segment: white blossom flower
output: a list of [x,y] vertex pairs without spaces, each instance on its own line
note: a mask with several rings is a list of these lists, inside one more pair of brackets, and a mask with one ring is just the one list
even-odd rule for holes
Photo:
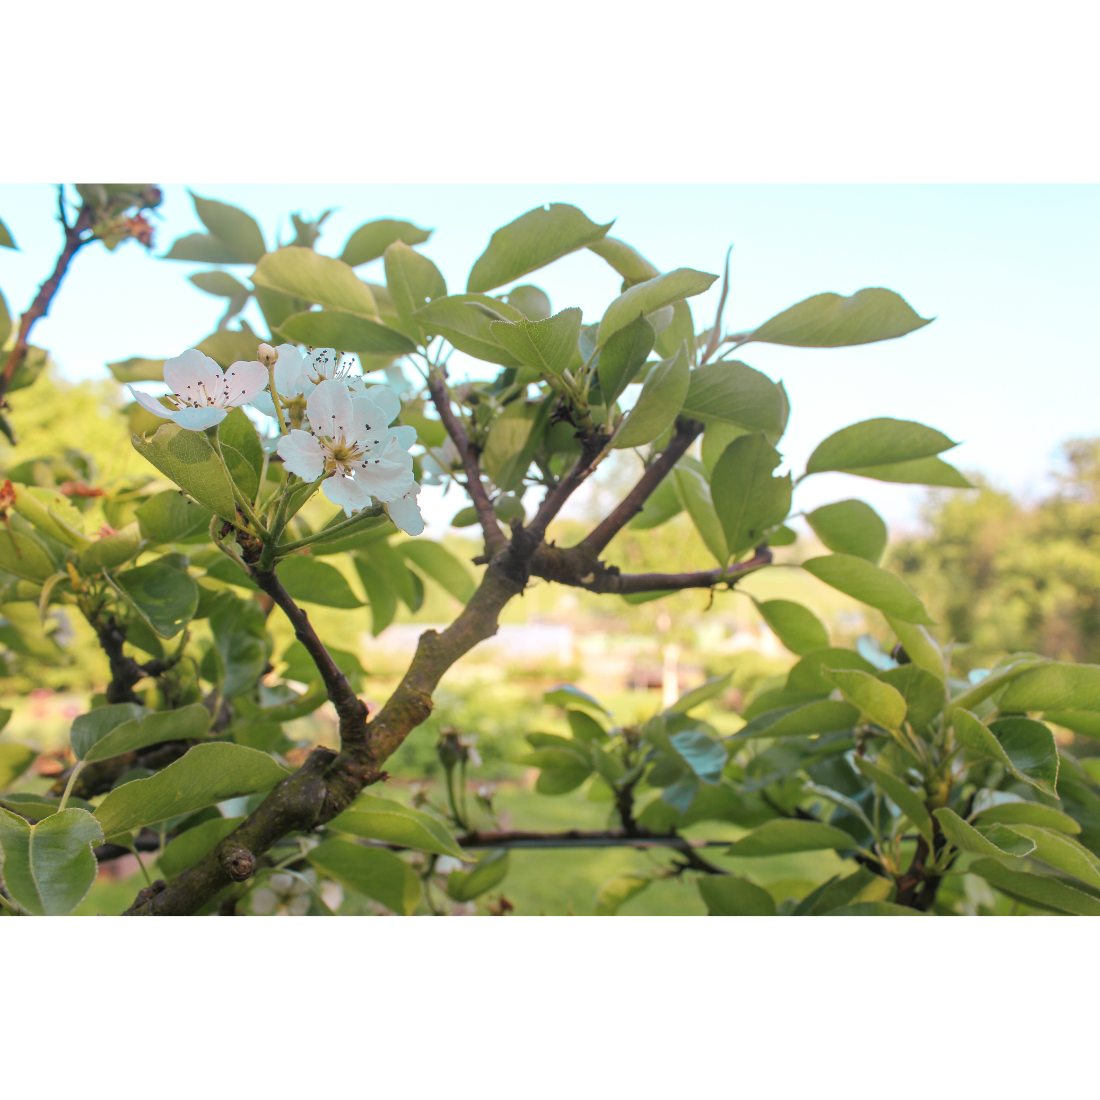
[[411,489],[400,499],[386,503],[385,507],[390,518],[398,528],[407,534],[414,536],[421,534],[426,527],[417,501],[417,497],[422,487],[414,482]]
[[223,374],[221,367],[212,359],[196,349],[189,349],[180,355],[164,362],[164,380],[170,388],[177,411],[171,412],[155,398],[129,385],[130,391],[142,408],[163,419],[169,419],[186,429],[200,431],[220,423],[228,413],[228,409],[252,402],[268,383],[268,371],[260,362],[236,362]]
[[372,496],[384,503],[401,500],[414,490],[412,457],[407,451],[416,438],[415,428],[388,428],[388,412],[380,408],[369,394],[353,398],[346,385],[336,379],[324,379],[316,386],[308,398],[306,409],[311,427],[309,431],[295,429],[279,440],[277,451],[288,471],[310,482],[326,475],[321,488],[327,498],[350,515],[370,505]]

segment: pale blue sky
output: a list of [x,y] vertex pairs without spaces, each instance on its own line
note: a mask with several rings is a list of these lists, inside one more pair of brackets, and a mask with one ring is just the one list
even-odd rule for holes
[[[437,229],[423,250],[440,266],[452,291],[464,289],[467,272],[495,228],[540,203],[572,201],[598,222],[617,219],[611,233],[628,241],[663,270],[686,265],[718,273],[727,244],[734,244],[726,322],[731,330],[747,329],[810,294],[884,285],[896,290],[934,323],[902,340],[849,349],[807,350],[749,344],[742,358],[787,385],[794,409],[783,449],[797,474],[817,441],[840,426],[875,415],[922,420],[963,442],[945,457],[964,468],[981,470],[1018,492],[1039,492],[1060,440],[1100,432],[1096,376],[1100,363],[1093,333],[1100,285],[1100,187],[1039,185],[289,185],[195,184],[196,193],[244,206],[258,217],[270,245],[278,232],[288,240],[290,210],[314,216],[329,206],[338,208],[326,224],[319,250],[338,254],[350,232],[364,221],[389,215]],[[34,342],[49,348],[68,378],[104,376],[103,363],[132,355],[169,356],[193,344],[214,328],[222,304],[188,285],[184,276],[205,266],[156,261],[130,242],[113,254],[92,247],[78,257],[50,316],[35,329]],[[0,285],[13,313],[24,309],[51,266],[59,241],[51,186],[0,185],[0,210],[22,251],[0,250]],[[598,257],[582,251],[530,277],[550,293],[555,310],[578,304],[592,322],[617,292],[619,279]],[[922,491],[833,475],[808,479],[796,499],[804,507],[850,495],[863,495],[895,523],[911,523]],[[157,254],[180,234],[201,229],[184,187],[168,185],[157,232]],[[700,329],[711,322],[718,288],[691,302]],[[358,269],[362,277],[381,282],[380,263]]]

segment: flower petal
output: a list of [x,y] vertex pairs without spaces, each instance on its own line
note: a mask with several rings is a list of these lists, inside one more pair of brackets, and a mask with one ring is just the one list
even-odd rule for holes
[[367,455],[355,471],[356,480],[361,483],[366,490],[380,501],[387,502],[396,500],[408,493],[414,484],[411,458],[407,466],[376,455]]
[[370,492],[357,480],[337,474],[322,482],[322,492],[334,504],[343,509],[348,516],[371,505],[372,501]]
[[407,451],[415,444],[417,437],[417,432],[415,428],[411,426],[399,426],[391,429],[393,436],[398,444],[403,450]]
[[400,499],[386,504],[386,509],[391,520],[405,533],[414,536],[421,534],[426,527],[416,499],[420,490],[420,486],[414,482],[413,489]]
[[396,393],[386,385],[373,385],[366,390],[366,394],[383,412],[386,417],[386,424],[391,424],[401,411],[401,402]]
[[325,457],[320,443],[308,432],[294,429],[287,435],[280,438],[276,449],[284,464],[285,469],[309,482],[319,477],[325,468]]
[[186,429],[194,431],[202,431],[219,423],[226,417],[227,413],[225,409],[212,406],[206,406],[197,408],[183,408],[171,415],[171,419],[180,426]]
[[386,446],[382,451],[380,456],[376,456],[409,470],[413,468],[413,459],[410,453],[402,447],[396,437],[394,429],[390,429],[390,438]]
[[223,372],[217,363],[197,349],[189,349],[180,355],[165,361],[162,375],[172,392],[199,406],[211,404],[223,388]]
[[257,361],[248,362],[240,361],[233,364],[225,373],[224,382],[218,402],[222,407],[235,407],[252,401],[269,383],[268,369]]
[[272,418],[276,418],[276,412],[274,404],[270,394],[265,391],[253,398],[251,402],[252,407],[256,409],[260,412]]
[[309,397],[307,403],[307,411],[311,427],[315,433],[332,438],[344,437],[350,439],[356,436],[352,400],[346,386],[335,380],[325,380],[318,384]]
[[355,441],[361,447],[367,449],[384,448],[388,443],[390,436],[386,414],[370,397],[360,395],[352,398],[354,420],[356,427]]
[[298,348],[291,344],[281,344],[276,349],[279,355],[274,371],[276,387],[280,395],[291,396],[301,393],[302,377],[306,364],[306,359]]
[[144,409],[156,416],[169,420],[172,416],[171,412],[155,398],[141,391],[135,389],[131,384],[127,386],[139,405]]

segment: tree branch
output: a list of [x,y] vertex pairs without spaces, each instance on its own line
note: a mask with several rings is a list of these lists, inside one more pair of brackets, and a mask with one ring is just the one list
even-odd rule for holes
[[690,420],[679,420],[674,434],[668,445],[650,465],[634,487],[623,500],[578,546],[594,559],[603,551],[613,538],[643,507],[646,501],[679,460],[702,431],[704,427],[701,423]]
[[595,470],[609,440],[602,432],[582,437],[582,453],[574,464],[553,489],[549,490],[530,524],[522,530],[522,536],[512,535],[521,538],[532,554],[542,542],[550,522],[555,518],[572,495]]
[[253,580],[284,612],[294,628],[296,637],[304,646],[317,667],[338,716],[341,745],[346,748],[360,744],[365,740],[367,724],[367,708],[352,690],[346,677],[337,666],[312,626],[305,611],[298,606],[286,591],[274,570],[266,572],[253,569]]
[[593,563],[584,555],[580,554],[581,544],[572,548],[560,548],[543,544],[537,552],[531,567],[531,575],[547,580],[601,594],[629,594],[698,588],[711,588],[720,583],[732,584],[745,575],[770,564],[773,559],[772,551],[765,546],[758,547],[752,558],[723,568],[679,574],[623,574],[617,568],[598,561]]
[[477,453],[462,425],[453,413],[447,388],[440,373],[433,370],[428,382],[429,393],[449,436],[461,457],[466,475],[466,489],[476,511],[482,528],[488,556],[496,553],[506,541],[494,510],[482,483]]
[[94,214],[86,202],[81,208],[75,223],[71,226],[66,223],[62,209],[61,221],[64,228],[64,245],[57,259],[53,273],[40,287],[28,310],[22,314],[16,341],[8,357],[0,378],[0,405],[2,403],[12,379],[24,360],[27,352],[30,330],[39,319],[45,316],[73,257],[92,238],[82,239],[83,232],[91,226]]

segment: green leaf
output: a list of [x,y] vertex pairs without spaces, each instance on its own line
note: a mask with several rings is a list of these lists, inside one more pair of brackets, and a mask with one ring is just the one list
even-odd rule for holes
[[762,602],[754,601],[757,609],[769,627],[787,649],[797,655],[802,656],[814,650],[829,647],[828,631],[818,618],[808,608],[792,601],[779,599]]
[[866,778],[880,787],[931,846],[934,840],[932,819],[920,793],[913,791],[907,783],[858,755],[853,757],[853,763]]
[[629,526],[636,530],[648,530],[661,525],[673,518],[683,510],[683,505],[675,486],[674,479],[666,477],[649,496],[640,512],[634,517]]
[[711,493],[715,510],[724,530],[729,551],[735,557],[745,550],[760,543],[767,529],[782,521],[790,511],[792,487],[790,474],[774,478],[771,473],[781,461],[781,456],[768,442],[762,432],[736,438],[728,447],[716,464],[711,479]]
[[674,354],[681,345],[686,343],[690,360],[694,366],[696,346],[694,324],[689,304],[685,301],[678,301],[671,306],[672,320],[663,330],[656,323],[657,317],[664,314],[663,310],[653,316],[656,331],[655,349],[659,357],[666,358]]
[[346,243],[340,259],[351,267],[356,267],[382,257],[390,246],[399,240],[410,247],[426,242],[433,231],[422,229],[407,221],[388,219],[379,219],[364,224],[353,232]]
[[556,767],[543,767],[536,782],[536,791],[541,794],[549,796],[562,795],[574,790],[584,782],[592,772],[592,767],[577,763],[568,766]]
[[401,554],[386,541],[374,541],[359,552],[365,554],[370,563],[381,573],[394,591],[414,613],[419,607],[413,575]]
[[543,700],[548,705],[554,705],[566,708],[578,707],[602,715],[609,715],[609,711],[596,700],[579,689],[571,685],[560,685],[543,694]]
[[1000,699],[999,706],[1002,711],[1100,711],[1100,664],[1072,664],[1051,662],[1024,672],[1015,678]]
[[1090,738],[1100,739],[1100,712],[1044,711],[1044,720]]
[[[12,793],[0,796],[0,805],[25,818],[40,820],[58,812],[61,799],[43,794]],[[80,808],[90,812],[94,809],[91,804],[72,795],[66,804],[70,808]]]
[[601,319],[596,342],[601,346],[605,345],[612,335],[635,320],[640,315],[647,316],[665,307],[689,297],[705,292],[716,281],[717,276],[687,268],[680,268],[666,274],[660,275],[631,287],[610,304]]
[[40,584],[50,578],[57,570],[57,566],[39,540],[31,535],[9,528],[0,532],[0,569],[22,579]]
[[655,336],[653,326],[640,314],[635,320],[619,330],[611,337],[600,351],[597,365],[599,382],[604,404],[608,406],[612,405],[632,381],[646,361],[654,346]]
[[509,283],[570,253],[600,240],[613,223],[598,226],[576,207],[568,204],[551,204],[533,209],[493,233],[487,248],[474,264],[467,283],[467,292],[484,292]]
[[732,875],[699,875],[696,880],[699,893],[708,910],[708,916],[776,916],[776,906],[772,896],[764,889],[744,877]]
[[76,717],[73,721],[70,733],[71,747],[74,755],[78,760],[83,759],[91,748],[114,729],[124,723],[134,722],[142,716],[143,708],[133,703],[124,703],[99,707]]
[[235,206],[204,198],[190,192],[199,219],[212,234],[243,262],[257,263],[266,252],[266,247],[261,230],[253,217]]
[[195,614],[198,602],[198,588],[188,574],[161,560],[123,571],[113,579],[117,587],[157,635],[166,639],[174,637],[183,629]]
[[97,574],[104,569],[112,571],[123,565],[137,554],[139,547],[139,539],[122,534],[115,534],[96,539],[80,554],[80,570],[86,574]]
[[725,854],[738,857],[764,857],[789,853],[829,849],[850,849],[855,845],[852,836],[840,829],[818,822],[790,819],[777,819],[768,822],[752,831],[731,845]]
[[1081,833],[1081,825],[1071,817],[1051,807],[1034,802],[1024,801],[999,803],[982,811],[976,816],[982,824],[997,823],[1013,826],[1021,824],[1035,825],[1067,834],[1074,835]]
[[885,418],[873,418],[836,431],[818,445],[807,462],[807,474],[831,471],[858,473],[863,469],[927,458],[959,445],[941,432],[916,422]]
[[197,349],[214,359],[224,369],[229,369],[236,361],[256,361],[260,338],[242,321],[242,328],[238,330],[224,329],[213,333],[196,345]]
[[168,251],[162,258],[191,262],[237,264],[249,262],[243,259],[233,250],[212,234],[200,233],[191,233],[176,239]]
[[505,320],[517,323],[524,320],[524,315],[518,310],[497,299],[480,294],[464,294],[438,298],[415,313],[413,318],[426,332],[441,335],[457,349],[476,358],[508,367],[517,367],[522,365],[516,357],[502,347],[491,330],[491,322]]
[[384,261],[387,285],[395,308],[400,317],[409,318],[417,310],[436,299],[447,295],[446,281],[434,263],[400,241],[396,241],[386,249]]
[[328,822],[327,827],[338,832],[348,833],[414,849],[464,860],[469,858],[460,848],[448,828],[434,817],[386,799],[364,794],[359,796],[352,806]]
[[672,479],[681,502],[688,513],[705,544],[720,566],[725,566],[729,559],[729,553],[723,528],[712,502],[710,486],[701,471],[694,469],[682,460],[674,469]]
[[535,322],[525,319],[518,322],[498,321],[490,322],[490,330],[495,340],[521,363],[543,373],[560,376],[576,355],[583,311],[578,308],[568,308],[547,319]]
[[257,483],[262,473],[264,456],[258,433],[243,408],[238,407],[231,410],[226,417],[218,426],[217,430],[219,439],[223,445],[231,447],[242,456],[256,475]]
[[630,245],[616,238],[606,236],[588,245],[588,249],[602,258],[629,283],[640,283],[651,279],[660,274],[659,270],[651,263],[643,257]]
[[957,469],[937,457],[927,457],[904,462],[855,468],[841,471],[850,474],[886,482],[968,489],[974,487]]
[[399,915],[411,915],[419,904],[421,893],[419,878],[410,866],[393,853],[384,849],[360,845],[350,841],[334,838],[323,842],[308,853],[307,859],[318,871],[352,889],[376,900]]
[[918,731],[927,728],[944,709],[945,695],[944,685],[934,675],[915,665],[909,664],[877,673],[878,679],[896,689],[904,698],[907,708],[907,721]]
[[712,785],[719,782],[728,757],[725,746],[704,732],[696,730],[689,730],[673,734],[669,739],[674,749],[696,776],[704,782]]
[[11,233],[7,226],[0,219],[0,247],[5,247],[18,251],[18,247],[15,243]]
[[521,311],[528,320],[533,321],[546,320],[553,313],[549,297],[545,292],[536,286],[526,284],[512,288],[503,298],[510,306]]
[[23,773],[27,771],[38,757],[38,750],[32,746],[16,742],[0,742],[0,791],[4,790],[17,780]]
[[303,343],[310,346],[333,347],[342,351],[363,354],[404,355],[416,350],[416,343],[403,333],[378,321],[348,311],[327,310],[296,313],[283,322],[278,332],[292,343]]
[[786,686],[788,690],[826,695],[834,691],[835,685],[827,676],[828,669],[855,669],[874,674],[875,668],[855,651],[842,648],[830,648],[812,651],[804,656],[789,672]]
[[986,856],[997,857],[1026,855],[1035,850],[1035,843],[1021,832],[999,824],[992,824],[976,829],[949,808],[941,808],[933,812],[948,840],[958,849]]
[[231,480],[204,433],[186,430],[171,422],[160,426],[150,441],[136,435],[132,436],[133,446],[142,456],[199,503],[232,523],[238,522]]
[[89,540],[83,535],[84,525],[83,515],[59,491],[34,485],[15,484],[14,510],[35,527],[41,533],[51,537],[69,547],[83,551],[89,544]]
[[[92,744],[83,749],[82,755],[77,753],[75,736],[73,747],[74,755],[89,762],[100,760],[171,740],[185,740],[205,737],[210,727],[211,714],[202,703],[194,703],[178,709],[148,714],[143,717],[129,719],[108,730]],[[111,711],[115,707],[100,708]]]
[[195,745],[181,758],[149,778],[132,781],[110,792],[94,811],[106,835],[114,835],[195,811],[225,800],[268,790],[290,774],[265,753],[233,743],[220,742]]
[[470,870],[454,870],[447,876],[446,889],[449,896],[460,902],[468,902],[498,886],[509,873],[509,853],[507,849],[496,849],[484,857]]
[[607,740],[607,733],[602,724],[588,713],[578,710],[569,710],[566,715],[575,741],[590,744],[598,744]]
[[518,489],[543,438],[554,404],[550,399],[535,403],[517,401],[512,403],[492,421],[482,456],[482,467],[498,487],[507,492]]
[[947,682],[947,669],[943,654],[934,639],[923,626],[906,622],[893,616],[885,615],[886,621],[895,634],[912,663],[930,673],[943,683]]
[[607,880],[601,886],[596,895],[593,916],[608,916],[615,915],[623,905],[646,889],[652,880],[646,877],[635,875],[620,875]]
[[1032,905],[1076,915],[1100,916],[1100,899],[1052,878],[1031,873],[1011,870],[995,859],[979,859],[970,863],[967,869],[969,873],[977,875],[1011,898]]
[[905,699],[897,689],[879,680],[873,675],[857,670],[831,670],[827,675],[837,686],[846,700],[859,709],[862,715],[886,729],[896,731],[905,719],[907,709]]
[[971,688],[956,696],[946,706],[944,714],[945,722],[950,720],[955,711],[961,709],[972,709],[1005,686],[1010,681],[1027,670],[1050,663],[1043,657],[1025,657],[1013,661],[991,672]]
[[359,555],[355,555],[352,560],[365,590],[371,610],[372,622],[371,633],[375,638],[392,622],[397,610],[397,594],[393,588],[385,579],[380,572]]
[[1059,767],[1059,758],[1052,731],[1044,723],[1023,717],[1011,716],[998,719],[989,726],[990,733],[995,736],[1011,763],[1011,769],[1015,775],[1045,793],[1055,797]]
[[690,382],[690,372],[686,346],[682,346],[676,355],[659,363],[651,369],[634,406],[626,415],[614,434],[611,446],[618,449],[637,447],[653,441],[673,424],[680,410]]
[[687,692],[683,695],[664,712],[667,714],[686,714],[696,707],[724,691],[728,686],[732,677],[732,672],[724,675],[710,678],[698,687]]
[[955,734],[969,759],[990,759],[999,763],[1021,780],[1048,794],[1055,795],[1059,763],[1056,744],[1049,728],[1040,722],[1016,716],[999,719],[988,728],[968,710],[956,709],[953,718]]
[[280,561],[277,570],[277,575],[289,594],[296,600],[331,607],[346,609],[355,609],[363,606],[343,575],[336,567],[313,556],[294,554]]
[[130,383],[144,381],[163,381],[163,366],[164,360],[138,357],[132,357],[126,360],[106,364],[107,368],[119,383]]
[[169,882],[193,866],[217,845],[227,837],[246,819],[242,816],[225,818],[219,816],[203,822],[188,830],[167,844],[158,859],[158,869]]
[[165,490],[150,498],[134,510],[142,537],[155,544],[167,544],[184,541],[195,535],[203,534],[207,531],[212,514],[210,510],[197,504],[176,490]]
[[[1013,826],[1013,831],[1029,839],[1035,846],[1030,856],[1077,878],[1095,888],[1100,888],[1100,859],[1085,847],[1062,832],[1050,830],[1037,825],[1021,823]],[[989,828],[1005,828],[995,824]],[[1030,853],[1022,852],[1012,854],[1025,855]]]
[[98,822],[84,809],[70,808],[50,816],[32,826],[10,811],[0,808],[0,853],[5,886],[13,900],[33,915],[68,915],[83,900],[96,877],[97,863],[91,847],[103,842],[104,834]]
[[829,914],[840,907],[867,901],[882,901],[893,890],[893,883],[861,867],[858,871],[844,878],[834,876],[807,894],[792,911],[792,916],[813,916]]
[[910,623],[925,624],[933,623],[919,597],[897,577],[862,558],[846,554],[834,554],[810,559],[802,563],[801,567],[825,583],[849,596],[896,618]]
[[188,277],[191,282],[201,290],[211,295],[230,299],[243,295],[247,296],[251,291],[229,273],[221,270],[213,270],[193,274]]
[[770,319],[753,331],[745,342],[765,342],[801,347],[836,347],[857,345],[901,337],[926,325],[933,320],[920,318],[901,296],[890,290],[882,288],[864,288],[847,297],[832,293],[818,294],[800,302]]
[[858,723],[860,715],[859,708],[843,701],[825,699],[792,706],[780,707],[757,715],[730,739],[734,742],[762,737],[770,739],[803,736],[851,729]]
[[465,603],[472,597],[477,588],[477,584],[461,561],[439,544],[425,539],[411,539],[398,544],[397,550],[460,602]]
[[887,544],[887,528],[880,516],[871,506],[860,500],[851,499],[820,507],[806,514],[805,518],[815,533],[827,549],[839,553],[849,554],[866,559],[873,564],[878,564]]
[[259,262],[252,276],[255,285],[322,305],[326,308],[377,319],[378,311],[374,297],[365,283],[358,279],[351,267],[339,260],[319,254],[308,248],[290,246],[265,255]]

